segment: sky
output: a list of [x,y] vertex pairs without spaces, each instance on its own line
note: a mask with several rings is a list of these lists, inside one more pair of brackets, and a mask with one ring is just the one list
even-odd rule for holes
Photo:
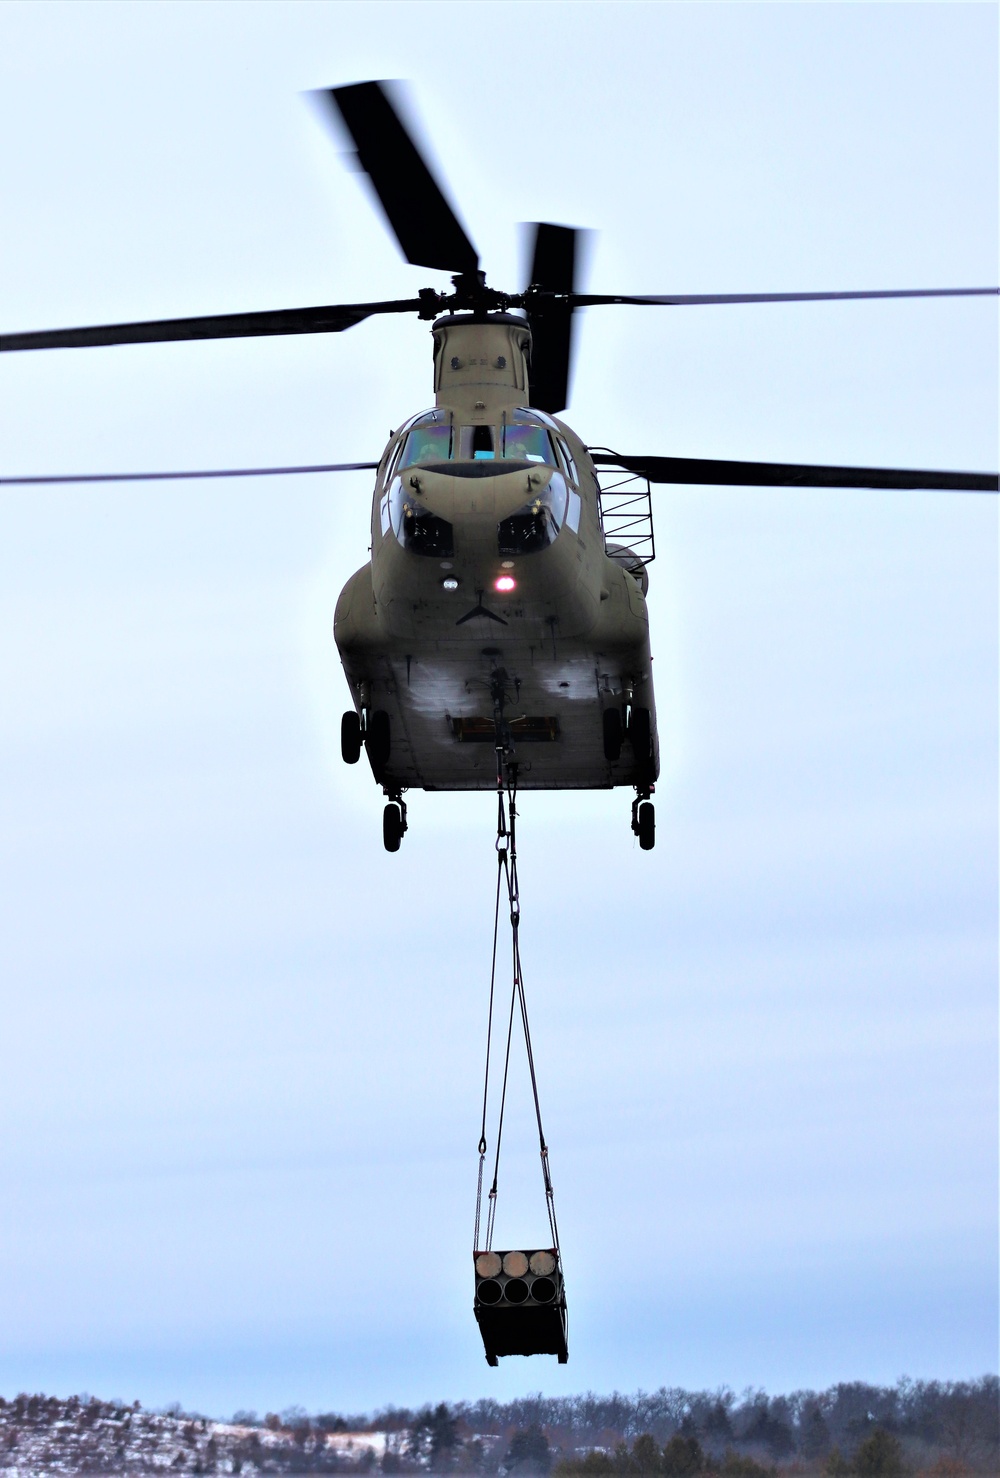
[[[82,1391],[203,1410],[367,1410],[386,1403],[667,1386],[792,1389],[854,1379],[962,1378],[997,1369],[997,506],[985,495],[658,488],[650,609],[663,760],[655,852],[641,853],[629,831],[629,792],[524,796],[521,818],[522,951],[568,1283],[571,1362],[507,1360],[488,1370],[473,1319],[470,1260],[495,870],[492,797],[413,794],[402,851],[383,852],[376,785],[339,761],[338,719],[349,698],[330,632],[338,590],[366,558],[372,484],[365,475],[0,491],[0,1393]],[[406,264],[306,91],[370,77],[409,78],[408,106],[497,287],[522,285],[523,220],[593,227],[587,283],[593,291],[676,293],[986,286],[997,278],[997,9],[988,5],[75,4],[0,6],[0,328],[26,329],[394,297],[447,282]],[[634,453],[971,469],[997,468],[997,307],[993,299],[583,311],[568,421],[588,443]],[[0,475],[376,460],[391,426],[433,401],[427,324],[376,318],[342,335],[17,354],[0,363]],[[520,1066],[497,1216],[497,1245],[545,1241],[541,1184]]]

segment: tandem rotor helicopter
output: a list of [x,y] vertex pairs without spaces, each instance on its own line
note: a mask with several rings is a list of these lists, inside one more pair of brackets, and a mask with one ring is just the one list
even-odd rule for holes
[[[409,299],[10,334],[0,337],[2,351],[343,331],[376,314],[413,313],[432,324],[435,405],[403,422],[376,463],[209,472],[1,478],[4,483],[123,480],[375,469],[371,559],[349,580],[337,603],[334,631],[354,705],[342,719],[342,756],[351,765],[365,752],[376,783],[384,790],[383,841],[394,852],[407,829],[406,790],[493,790],[506,780],[523,789],[634,789],[631,823],[643,851],[655,845],[653,795],[660,757],[646,606],[652,543],[649,483],[998,491],[997,474],[722,461],[617,453],[587,446],[558,415],[568,403],[574,309],[609,304],[657,306],[997,294],[998,288],[643,296],[582,293],[576,289],[577,230],[560,225],[536,223],[529,284],[519,293],[489,288],[473,245],[396,111],[386,84],[369,80],[321,93],[347,130],[407,263],[451,274],[451,292],[426,287]],[[598,473],[616,473],[617,503]]]

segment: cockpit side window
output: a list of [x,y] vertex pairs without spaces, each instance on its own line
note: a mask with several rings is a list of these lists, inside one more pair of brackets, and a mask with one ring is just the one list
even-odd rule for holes
[[394,474],[399,463],[402,451],[406,443],[406,437],[401,437],[392,448],[386,464],[384,476],[384,483],[388,484]]
[[560,435],[555,437],[556,442],[563,466],[573,484],[579,485],[579,478],[574,460],[568,445]]

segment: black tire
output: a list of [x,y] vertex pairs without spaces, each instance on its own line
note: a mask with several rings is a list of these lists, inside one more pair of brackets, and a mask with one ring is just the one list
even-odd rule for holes
[[645,781],[652,781],[652,738],[650,712],[647,708],[632,708],[629,725],[629,735],[640,780]]
[[399,807],[395,804],[390,802],[384,807],[383,816],[383,839],[385,850],[389,852],[395,852],[399,850],[403,834],[402,813]]
[[383,710],[375,710],[369,717],[365,739],[365,743],[371,768],[376,779],[380,779],[388,764],[391,746],[389,715]]
[[652,850],[655,844],[655,812],[653,804],[647,801],[642,803],[639,807],[638,813],[639,843],[642,850]]
[[621,712],[619,708],[610,708],[603,711],[603,742],[605,759],[611,763],[619,761],[624,736]]
[[343,761],[348,764],[356,764],[360,757],[362,742],[362,737],[359,714],[352,710],[343,713],[341,723],[341,749]]

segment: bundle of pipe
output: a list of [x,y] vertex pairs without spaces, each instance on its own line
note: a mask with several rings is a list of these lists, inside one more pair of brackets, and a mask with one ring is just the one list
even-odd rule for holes
[[505,1252],[485,1251],[474,1254],[476,1280],[474,1310],[483,1340],[488,1365],[495,1366],[499,1356],[512,1355],[555,1354],[561,1364],[568,1360],[567,1315],[564,1283],[557,1249],[539,1249],[532,1251],[513,1250]]

